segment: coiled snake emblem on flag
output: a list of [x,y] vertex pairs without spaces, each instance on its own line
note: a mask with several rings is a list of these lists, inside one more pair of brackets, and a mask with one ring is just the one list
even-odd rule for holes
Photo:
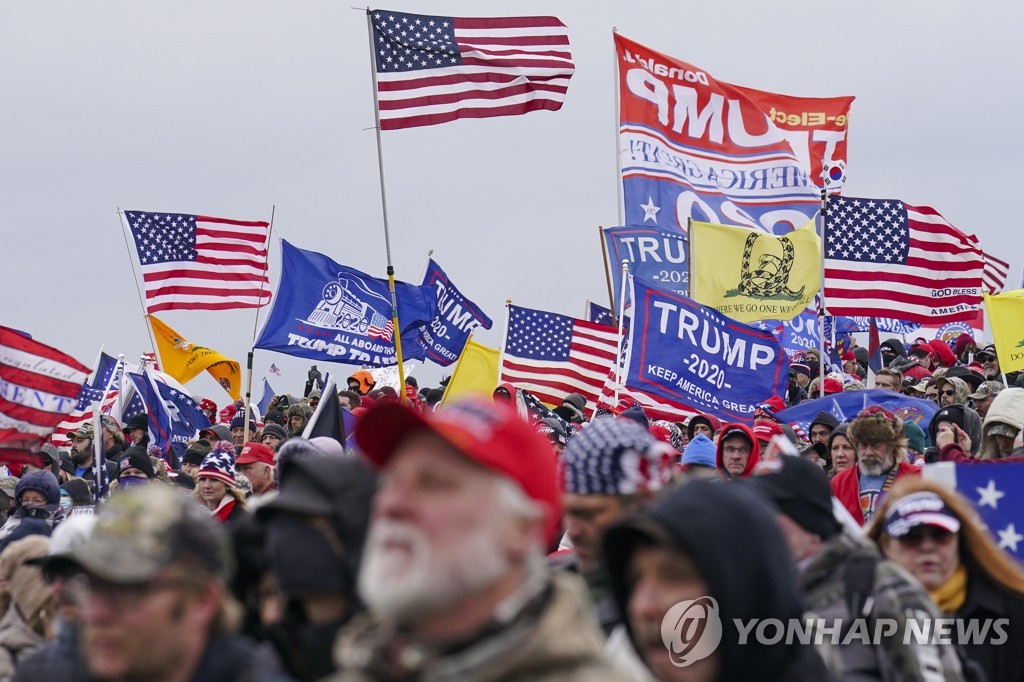
[[792,291],[787,284],[795,261],[793,242],[787,237],[782,237],[778,240],[782,248],[782,256],[763,254],[759,256],[756,270],[751,268],[751,261],[754,246],[761,234],[752,231],[745,240],[738,291],[743,295],[762,298],[775,297],[784,297],[796,299],[802,298],[806,287],[801,287],[799,291]]

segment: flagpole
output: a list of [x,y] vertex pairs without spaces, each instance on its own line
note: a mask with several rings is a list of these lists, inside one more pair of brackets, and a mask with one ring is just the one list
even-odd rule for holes
[[[825,342],[824,323],[828,313],[825,296],[825,255],[827,204],[827,190],[823,184],[821,191],[821,229],[820,233],[821,249],[821,274],[819,316],[819,383],[820,397],[824,397],[825,369]],[[833,320],[832,328],[833,332],[833,348],[835,343],[834,339],[835,325]]]
[[262,300],[262,294],[266,285],[267,273],[269,266],[269,252],[271,244],[271,238],[276,210],[276,204],[272,206],[271,219],[269,223],[267,236],[265,244],[266,257],[264,261],[264,266],[262,274],[259,293],[257,301],[252,340],[252,345],[255,344],[258,326],[258,320],[261,309],[263,307]]
[[621,274],[622,280],[620,290],[620,303],[618,325],[618,334],[616,358],[615,386],[614,401],[618,404],[621,378],[621,357],[624,339],[623,335],[624,325],[624,305],[625,293],[627,278],[629,274],[629,267],[627,259],[623,259],[621,269]]
[[375,121],[375,130],[378,158],[378,164],[383,222],[387,261],[387,273],[392,305],[392,318],[395,350],[400,386],[399,394],[402,405],[406,404],[408,400],[405,390],[405,381],[404,364],[401,343],[401,329],[398,317],[397,295],[395,287],[394,270],[391,253],[382,146],[378,89],[376,70],[376,55],[374,47],[371,11],[367,6],[366,13],[369,45],[371,57],[370,67],[373,90],[373,94]]
[[610,262],[603,227],[599,225],[598,230],[601,242],[605,273],[611,313],[613,325],[617,324],[616,311],[616,307],[613,292],[612,280],[610,272]]
[[[617,213],[620,225],[625,225],[622,173],[621,147],[619,138],[620,134],[618,120],[620,115],[619,70],[619,63],[617,50],[614,41],[614,37],[617,33],[617,27],[613,27],[613,67],[614,89],[614,113],[613,118],[617,175],[616,179],[617,201]],[[615,309],[614,302],[611,309]]]
[[118,218],[127,252],[129,256],[129,260],[140,303],[144,318],[145,325],[155,354],[157,352],[156,347],[155,338],[150,327],[147,317],[148,313],[137,274],[135,268],[135,263],[125,230],[125,222],[123,217],[123,213],[118,205],[117,210]]

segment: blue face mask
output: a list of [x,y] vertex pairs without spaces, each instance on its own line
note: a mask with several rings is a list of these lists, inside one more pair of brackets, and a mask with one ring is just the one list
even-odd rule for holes
[[60,498],[60,505],[66,512],[72,508],[73,504],[72,498],[68,495],[62,494]]
[[118,479],[118,483],[121,488],[129,488],[149,484],[149,478],[130,476],[126,476]]

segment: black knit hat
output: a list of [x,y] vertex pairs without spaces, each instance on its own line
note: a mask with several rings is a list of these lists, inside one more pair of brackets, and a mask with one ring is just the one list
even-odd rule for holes
[[749,482],[766,497],[771,500],[780,511],[804,529],[819,536],[824,541],[839,532],[840,526],[834,515],[831,490],[827,477],[819,466],[804,458],[784,456],[770,460],[763,460],[756,466]]
[[117,458],[117,477],[121,478],[122,472],[130,468],[135,468],[143,472],[147,478],[151,479],[155,478],[155,473],[152,462],[144,449],[134,446],[129,448],[121,455]]

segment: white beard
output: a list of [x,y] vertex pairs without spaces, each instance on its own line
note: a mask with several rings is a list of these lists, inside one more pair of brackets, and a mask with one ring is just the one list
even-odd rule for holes
[[889,454],[880,459],[872,457],[866,458],[862,456],[859,459],[860,470],[863,475],[874,476],[879,476],[884,474],[892,468],[895,463],[895,459],[893,455]]
[[[507,572],[510,564],[503,554],[494,528],[483,522],[460,539],[457,547],[441,550],[431,545],[425,535],[415,527],[403,522],[380,519],[372,523],[359,577],[359,592],[369,608],[384,619],[394,622],[414,621],[438,613],[495,582]],[[391,543],[400,544],[399,548],[387,545]]]

